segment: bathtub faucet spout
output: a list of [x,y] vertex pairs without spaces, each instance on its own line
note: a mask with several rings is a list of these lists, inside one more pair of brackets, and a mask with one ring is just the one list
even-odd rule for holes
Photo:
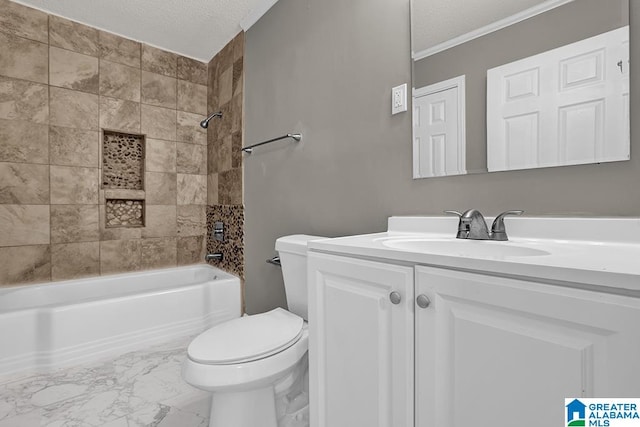
[[205,261],[208,262],[213,260],[222,261],[223,259],[223,254],[221,253],[209,253],[205,255]]

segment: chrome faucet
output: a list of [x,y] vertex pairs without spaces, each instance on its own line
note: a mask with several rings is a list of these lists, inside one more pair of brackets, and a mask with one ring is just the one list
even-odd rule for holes
[[491,228],[491,232],[489,232],[486,222],[482,214],[477,209],[470,209],[462,213],[455,211],[445,211],[445,213],[457,215],[459,219],[458,229],[456,238],[460,239],[483,240],[489,240],[504,241],[508,240],[504,223],[504,217],[508,215],[520,215],[525,211],[519,210],[506,211],[500,214],[494,220]]
[[205,260],[206,262],[214,260],[221,261],[223,260],[223,254],[221,253],[207,253],[205,256]]

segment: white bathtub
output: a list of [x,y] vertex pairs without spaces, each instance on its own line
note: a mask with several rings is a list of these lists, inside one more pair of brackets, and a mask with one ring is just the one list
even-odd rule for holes
[[147,345],[178,337],[197,333],[215,324],[241,315],[241,286],[238,278],[213,267],[202,265],[106,276],[37,285],[0,287],[0,382],[10,376],[32,372],[43,372],[137,349]]

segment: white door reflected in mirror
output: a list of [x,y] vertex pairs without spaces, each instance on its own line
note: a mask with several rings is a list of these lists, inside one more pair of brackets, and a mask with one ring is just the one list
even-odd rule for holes
[[413,90],[413,179],[465,174],[466,153],[465,148],[465,76],[460,76],[456,78]]
[[630,156],[629,111],[629,27],[626,26],[603,34],[488,70],[487,75],[487,164],[488,172],[628,160]]

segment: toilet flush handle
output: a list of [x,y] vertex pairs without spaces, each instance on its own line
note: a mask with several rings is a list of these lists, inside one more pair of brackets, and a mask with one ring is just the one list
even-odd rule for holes
[[389,297],[391,302],[396,305],[400,303],[402,298],[401,297],[400,293],[394,291],[390,293]]

